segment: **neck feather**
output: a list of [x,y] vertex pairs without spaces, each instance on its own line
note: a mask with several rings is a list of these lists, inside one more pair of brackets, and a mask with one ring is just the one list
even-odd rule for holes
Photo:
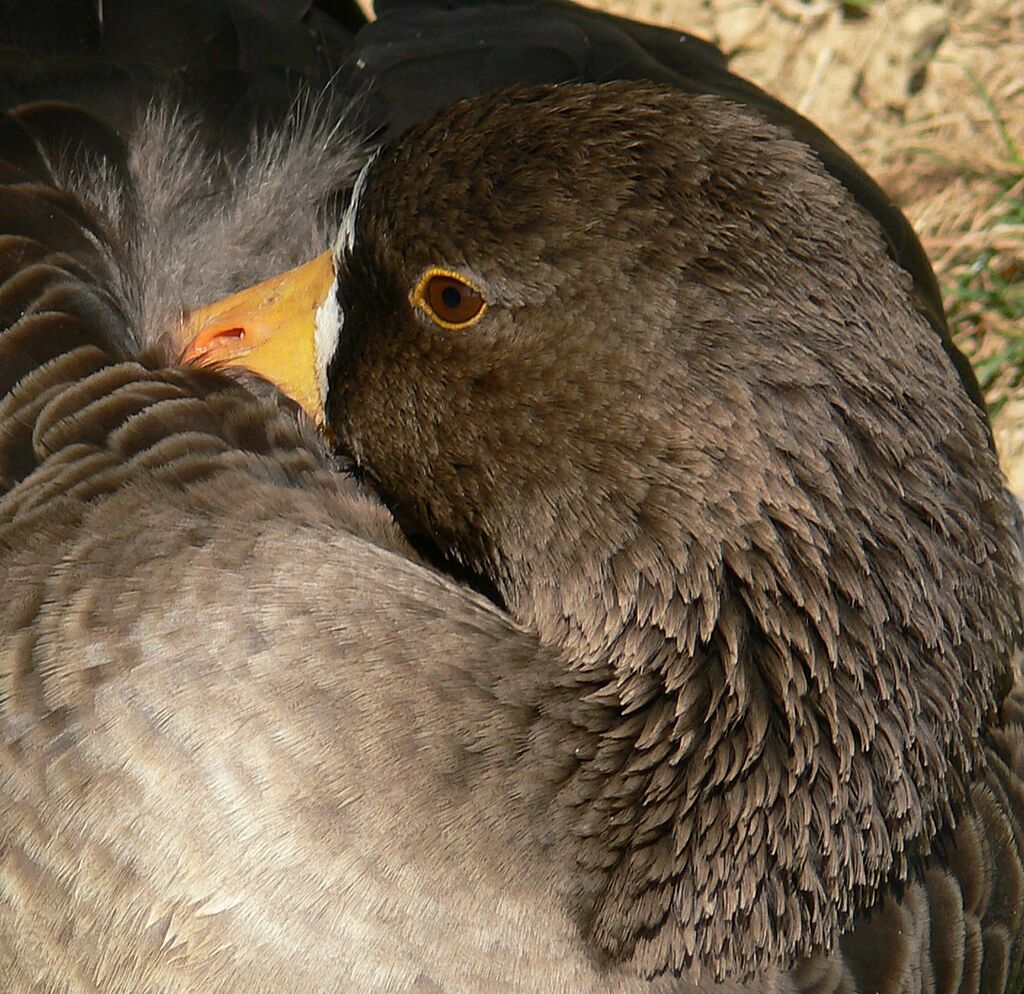
[[[632,960],[644,973],[703,968],[718,977],[752,974],[831,944],[856,913],[872,904],[883,887],[909,877],[954,817],[966,783],[983,762],[982,736],[997,708],[1016,609],[1009,556],[990,550],[970,562],[963,548],[985,549],[979,534],[961,528],[954,542],[932,542],[933,530],[904,529],[898,550],[876,542],[848,542],[850,521],[764,510],[744,527],[679,538],[659,548],[646,530],[597,556],[568,555],[544,562],[506,591],[510,608],[561,652],[566,668],[559,680],[574,689],[563,705],[577,762],[557,795],[567,857],[580,869],[582,924],[602,954],[614,961]],[[1005,522],[1007,507],[1001,495],[989,495],[980,516]],[[940,522],[950,538],[953,518]]]

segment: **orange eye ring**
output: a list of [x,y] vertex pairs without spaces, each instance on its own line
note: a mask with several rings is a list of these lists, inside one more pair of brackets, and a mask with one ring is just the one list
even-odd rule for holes
[[435,323],[446,330],[460,330],[471,326],[481,319],[487,308],[487,304],[480,291],[456,271],[432,266],[423,275],[410,296],[411,302],[428,316]]

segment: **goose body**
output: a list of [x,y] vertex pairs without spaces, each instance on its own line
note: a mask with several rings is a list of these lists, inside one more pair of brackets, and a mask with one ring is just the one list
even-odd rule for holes
[[[352,73],[379,73],[366,110],[393,133],[363,172],[343,218],[331,208],[365,161],[365,146],[340,139],[333,108],[280,120],[277,99],[263,105],[270,137],[213,148],[168,110],[120,127],[111,110],[21,106],[5,115],[0,203],[0,551],[0,974],[5,992],[364,992],[690,994],[717,992],[1009,992],[1021,989],[1024,928],[1024,701],[1015,654],[1020,640],[1019,514],[1004,490],[970,372],[955,363],[920,248],[892,216],[871,222],[861,206],[874,195],[823,145],[824,170],[806,145],[722,98],[729,75],[706,48],[703,94],[650,82],[480,92],[517,81],[471,69],[442,96],[475,98],[408,130],[391,109],[420,66],[437,65],[423,31],[447,38],[477,14],[398,4],[355,44]],[[340,223],[319,361],[334,449],[279,395],[257,382],[176,365],[175,314],[316,253]],[[480,294],[483,311],[439,326],[429,283],[433,271]],[[538,9],[565,38],[587,37],[587,16],[572,7],[492,8],[493,22],[521,14],[525,52]],[[666,70],[658,37],[593,14],[594,38],[613,38]],[[336,53],[346,45],[337,18],[316,51]]]

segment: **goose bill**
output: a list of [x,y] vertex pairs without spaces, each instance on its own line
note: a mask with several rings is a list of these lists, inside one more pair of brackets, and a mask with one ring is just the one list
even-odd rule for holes
[[181,363],[202,366],[241,366],[272,382],[301,406],[318,425],[323,423],[323,399],[316,361],[316,337],[317,313],[331,289],[334,279],[332,252],[328,251],[306,264],[192,312],[181,329]]

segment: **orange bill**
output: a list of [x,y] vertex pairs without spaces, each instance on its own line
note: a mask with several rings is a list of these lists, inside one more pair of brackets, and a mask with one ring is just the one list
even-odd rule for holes
[[180,362],[195,365],[242,366],[272,382],[304,408],[317,425],[322,423],[324,402],[318,370],[316,350],[317,313],[330,291],[334,281],[332,253],[328,251],[304,265],[195,311],[188,318],[182,329],[181,340],[185,344]]

